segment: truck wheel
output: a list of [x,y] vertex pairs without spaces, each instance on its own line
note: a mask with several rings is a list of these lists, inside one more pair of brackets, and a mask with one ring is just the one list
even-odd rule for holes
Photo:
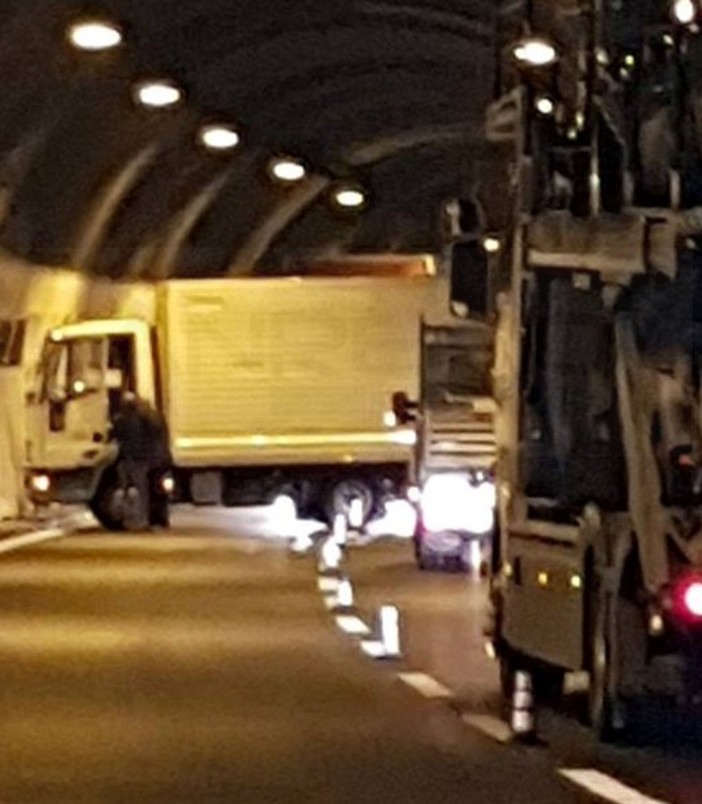
[[117,474],[113,467],[104,471],[95,494],[89,502],[89,508],[100,524],[107,530],[116,532],[124,530],[124,511],[120,501],[121,490],[119,486]]
[[518,668],[516,660],[514,656],[511,652],[504,651],[499,654],[499,676],[500,688],[504,703],[507,708],[511,705],[511,701],[513,693],[515,675]]
[[336,516],[341,513],[345,515],[350,527],[360,528],[369,520],[374,507],[374,493],[369,484],[361,478],[346,478],[338,481],[329,487],[326,495],[325,512],[327,522],[331,527]]
[[170,524],[170,515],[168,498],[164,495],[160,495],[151,493],[150,497],[149,512],[149,525],[152,526],[167,528]]

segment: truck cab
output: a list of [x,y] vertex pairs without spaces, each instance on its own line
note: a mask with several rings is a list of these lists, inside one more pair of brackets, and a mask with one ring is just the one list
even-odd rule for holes
[[27,434],[27,482],[30,496],[35,503],[89,503],[96,509],[98,498],[104,494],[103,486],[118,458],[118,447],[111,439],[111,425],[124,392],[132,392],[153,405],[156,401],[150,326],[142,320],[116,319],[87,321],[53,328],[46,339],[34,386],[29,395]]

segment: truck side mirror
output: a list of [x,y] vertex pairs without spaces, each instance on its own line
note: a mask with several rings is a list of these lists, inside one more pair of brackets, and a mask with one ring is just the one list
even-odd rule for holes
[[404,391],[399,391],[392,394],[392,409],[398,423],[405,424],[411,421],[415,421],[417,417],[418,403],[410,400]]
[[487,255],[477,239],[456,241],[452,246],[450,257],[450,297],[452,313],[464,318],[486,318],[493,312],[493,301],[491,297],[490,267]]

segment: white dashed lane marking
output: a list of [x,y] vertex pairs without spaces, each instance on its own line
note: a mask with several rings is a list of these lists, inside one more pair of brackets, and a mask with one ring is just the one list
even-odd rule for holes
[[7,553],[28,546],[44,542],[63,537],[68,535],[68,530],[61,528],[53,528],[49,529],[37,531],[5,539],[0,542],[0,553]]
[[426,698],[436,699],[437,698],[452,698],[452,691],[432,677],[422,672],[407,672],[405,673],[398,673],[398,678],[406,684],[414,689]]
[[338,615],[336,619],[337,626],[346,633],[353,636],[364,636],[370,633],[370,629],[359,617],[352,615]]
[[651,798],[605,774],[592,769],[562,769],[558,771],[564,778],[598,796],[603,800],[617,804],[669,804],[663,800]]
[[510,741],[512,737],[512,733],[510,728],[507,723],[494,716],[485,714],[466,714],[461,717],[463,723],[500,743],[504,744]]

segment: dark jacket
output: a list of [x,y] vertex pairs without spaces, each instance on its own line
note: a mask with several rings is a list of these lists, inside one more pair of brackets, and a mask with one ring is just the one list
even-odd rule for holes
[[165,422],[161,414],[144,400],[135,398],[123,402],[113,424],[112,436],[119,446],[119,457],[124,459],[145,461],[152,467],[167,467],[171,462],[168,434]]

